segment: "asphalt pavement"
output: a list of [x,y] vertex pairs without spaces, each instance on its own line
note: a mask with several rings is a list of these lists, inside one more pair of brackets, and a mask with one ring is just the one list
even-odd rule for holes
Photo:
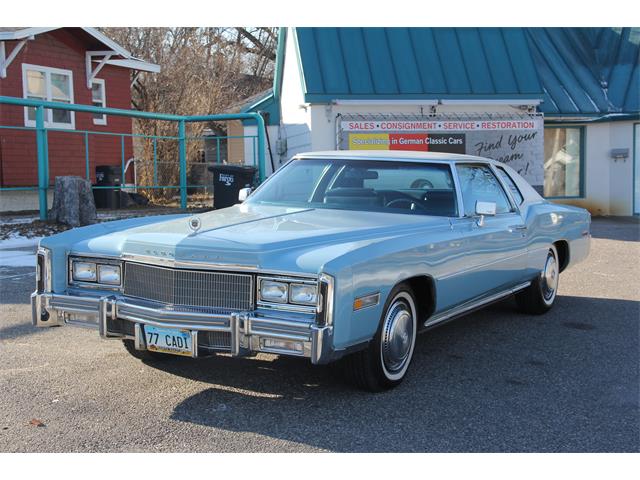
[[194,360],[176,358],[159,367],[145,364],[128,355],[118,340],[100,340],[96,331],[69,327],[38,329],[31,326],[28,300],[35,281],[32,267],[0,266],[0,452],[188,451],[229,452],[371,451],[466,452],[502,451],[571,452],[638,452],[640,448],[639,378],[640,286],[640,225],[637,219],[595,219],[591,255],[587,261],[563,273],[555,308],[545,316],[535,317],[518,314],[511,299],[424,334],[417,341],[414,360],[405,382],[397,389],[376,395],[353,389],[330,367],[315,367],[301,360],[262,355],[245,360],[223,356]]

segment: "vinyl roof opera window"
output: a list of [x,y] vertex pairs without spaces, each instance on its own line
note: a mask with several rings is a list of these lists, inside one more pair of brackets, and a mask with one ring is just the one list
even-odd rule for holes
[[[24,98],[73,104],[73,76],[71,71],[62,69],[26,64],[22,64],[23,82],[23,94]],[[45,109],[45,125],[50,128],[66,128],[73,129],[75,125],[75,112],[55,109]],[[35,127],[36,112],[34,107],[25,107],[25,126]]]

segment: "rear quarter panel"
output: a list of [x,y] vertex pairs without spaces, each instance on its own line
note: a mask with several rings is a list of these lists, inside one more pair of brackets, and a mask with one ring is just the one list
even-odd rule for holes
[[529,206],[523,213],[529,231],[528,252],[528,264],[529,274],[532,276],[539,272],[544,266],[548,249],[554,243],[560,241],[567,242],[569,249],[569,259],[567,268],[585,259],[589,253],[590,245],[590,213],[582,208],[561,205],[550,202],[541,202]]

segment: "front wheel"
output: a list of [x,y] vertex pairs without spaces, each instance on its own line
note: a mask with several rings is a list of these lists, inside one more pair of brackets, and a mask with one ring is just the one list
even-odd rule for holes
[[540,273],[532,282],[530,286],[516,294],[516,301],[520,310],[524,313],[540,315],[545,313],[551,309],[554,303],[556,297],[559,281],[559,268],[558,255],[555,246],[551,246],[548,251],[543,270]]
[[350,381],[360,388],[370,391],[376,392],[392,388],[400,384],[404,378],[411,362],[415,345],[417,330],[417,312],[415,298],[409,285],[403,283],[395,287],[390,294],[384,308],[377,333],[366,349],[355,353],[344,359],[345,372]]

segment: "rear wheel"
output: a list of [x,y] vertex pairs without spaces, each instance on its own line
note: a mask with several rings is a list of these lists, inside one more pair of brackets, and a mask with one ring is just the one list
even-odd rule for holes
[[377,333],[366,349],[355,353],[344,359],[344,371],[348,379],[358,387],[370,391],[376,392],[392,388],[400,384],[405,376],[413,356],[417,330],[417,312],[415,298],[409,285],[403,283],[395,287],[390,294],[385,306]]
[[559,268],[558,255],[555,246],[551,246],[548,252],[544,267],[539,276],[534,279],[529,287],[516,294],[516,301],[519,308],[522,312],[530,314],[544,314],[552,308],[556,297],[559,281]]
[[145,361],[165,361],[172,358],[172,355],[149,351],[150,350],[136,350],[134,341],[129,339],[122,340],[122,341],[125,348],[131,355],[138,359]]

